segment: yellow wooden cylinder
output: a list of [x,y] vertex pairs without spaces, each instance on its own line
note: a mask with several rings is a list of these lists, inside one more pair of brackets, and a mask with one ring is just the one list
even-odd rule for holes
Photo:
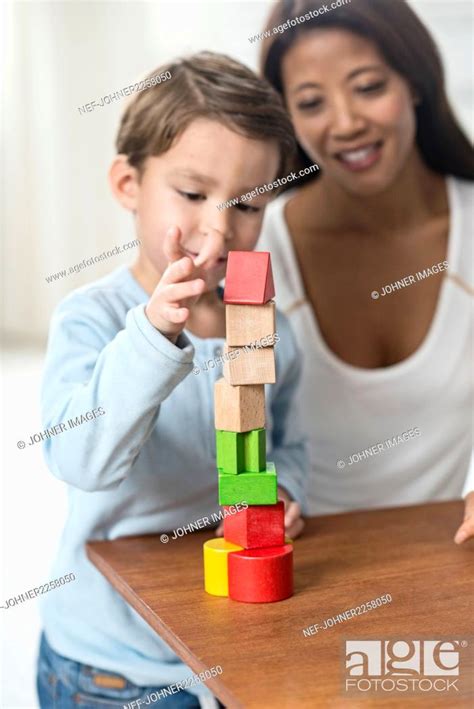
[[215,538],[205,542],[203,546],[204,562],[204,579],[205,591],[211,595],[222,596],[228,596],[228,553],[235,551],[242,551],[242,547],[225,540],[224,538]]

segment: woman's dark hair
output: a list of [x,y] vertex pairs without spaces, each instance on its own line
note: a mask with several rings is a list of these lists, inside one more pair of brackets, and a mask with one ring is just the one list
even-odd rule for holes
[[[405,0],[338,0],[338,7],[312,18],[308,13],[306,21],[302,16],[311,11],[317,11],[313,0],[278,0],[271,12],[265,28],[268,36],[264,39],[261,54],[261,71],[273,86],[283,95],[281,69],[283,57],[287,51],[303,33],[316,29],[343,28],[367,39],[375,44],[388,65],[407,80],[421,101],[415,108],[417,123],[416,141],[425,162],[434,171],[467,179],[474,179],[474,153],[450,106],[446,93],[443,67],[436,45],[429,32]],[[281,28],[272,34],[272,29],[300,17],[300,22],[282,32]],[[313,163],[299,146],[298,155],[301,166]]]

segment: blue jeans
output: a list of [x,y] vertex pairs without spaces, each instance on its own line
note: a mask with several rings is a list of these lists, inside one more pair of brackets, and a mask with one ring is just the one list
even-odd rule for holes
[[[49,645],[43,632],[41,639],[38,663],[37,690],[41,709],[123,709],[130,702],[142,700],[141,709],[200,709],[199,698],[183,689],[175,694],[163,696],[159,699],[147,697],[152,692],[157,692],[164,687],[138,687],[122,676],[118,674],[88,666],[58,655]],[[134,704],[134,709],[141,705]]]

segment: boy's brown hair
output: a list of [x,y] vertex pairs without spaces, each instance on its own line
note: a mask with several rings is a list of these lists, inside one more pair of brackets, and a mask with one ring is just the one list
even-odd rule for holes
[[141,174],[148,156],[157,156],[168,150],[176,138],[197,118],[205,118],[218,121],[237,133],[252,139],[277,142],[280,152],[280,163],[277,177],[284,177],[289,171],[295,150],[296,143],[292,125],[281,98],[266,80],[260,78],[247,67],[225,55],[209,52],[201,53],[166,64],[148,74],[149,79],[167,71],[171,73],[171,79],[146,89],[131,99],[122,116],[116,140],[117,153],[127,155],[129,163]]

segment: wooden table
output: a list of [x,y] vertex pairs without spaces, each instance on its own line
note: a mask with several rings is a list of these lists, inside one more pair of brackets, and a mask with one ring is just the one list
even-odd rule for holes
[[[295,541],[295,596],[275,604],[243,604],[205,594],[203,587],[202,542],[214,535],[210,529],[161,543],[158,535],[123,538],[106,542],[92,542],[87,545],[89,558],[125,599],[196,673],[220,664],[224,672],[206,684],[226,707],[283,708],[413,706],[473,707],[473,694],[474,541],[458,547],[451,541],[462,518],[463,502],[454,502],[326,516],[308,519],[303,537]],[[413,699],[404,693],[365,694],[349,695],[344,690],[344,640],[387,640],[396,639],[455,639],[469,642],[467,647],[460,650],[461,668],[457,694],[417,693]],[[385,594],[391,594],[392,602],[334,625],[306,637],[302,630]]]

